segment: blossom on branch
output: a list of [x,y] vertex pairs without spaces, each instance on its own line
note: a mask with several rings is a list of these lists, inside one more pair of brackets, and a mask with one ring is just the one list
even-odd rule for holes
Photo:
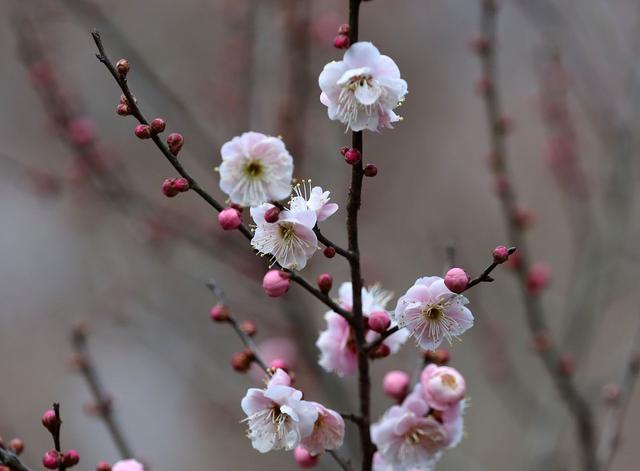
[[399,298],[394,313],[395,319],[400,327],[406,327],[415,338],[420,347],[426,350],[434,350],[440,345],[443,339],[447,339],[449,342],[473,326],[474,317],[470,310],[464,306],[469,302],[463,295],[454,293],[447,288],[443,279],[436,276],[419,278],[405,295]]
[[112,466],[112,471],[144,471],[144,468],[142,464],[135,460],[132,459],[128,460],[119,461]]
[[318,411],[318,415],[312,433],[302,441],[302,445],[313,455],[319,454],[326,450],[338,449],[342,444],[344,439],[345,425],[342,416],[338,413],[325,407],[318,403],[312,402]]
[[295,186],[294,189],[296,196],[292,197],[289,204],[292,211],[296,211],[313,210],[316,214],[317,218],[317,222],[322,222],[335,213],[339,207],[336,203],[329,203],[330,197],[330,191],[324,191],[320,186],[311,187],[311,182],[309,179],[306,186],[304,182]]
[[392,128],[391,124],[401,119],[393,110],[401,104],[407,92],[407,82],[401,78],[399,68],[390,57],[380,54],[379,50],[370,42],[359,42],[352,45],[346,52],[342,61],[333,61],[325,66],[319,77],[319,85],[322,91],[319,99],[328,109],[329,119],[340,121],[353,131],[360,131],[366,129],[373,131],[380,131],[385,128]]
[[221,149],[222,163],[219,169],[221,190],[227,194],[232,202],[244,206],[256,206],[266,202],[283,200],[291,194],[291,183],[293,172],[293,160],[281,139],[254,132],[246,132],[223,145]]

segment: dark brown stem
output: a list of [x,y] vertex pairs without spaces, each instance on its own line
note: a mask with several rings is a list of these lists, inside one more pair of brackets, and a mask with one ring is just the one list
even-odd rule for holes
[[[97,47],[99,52],[96,56],[101,63],[106,67],[120,88],[122,92],[127,99],[131,114],[142,124],[148,124],[147,120],[141,111],[128,85],[126,77],[118,73],[115,67],[106,54],[99,32],[93,30],[92,37]],[[152,139],[154,143],[164,156],[179,174],[189,182],[190,189],[194,191],[211,206],[219,212],[225,207],[209,194],[206,190],[202,189],[195,179],[190,175],[177,158],[162,141],[158,135],[154,135]],[[348,319],[351,315],[327,296],[316,289],[300,275],[290,270],[284,270],[288,272],[292,280],[297,283],[330,308],[344,317]],[[243,223],[238,229],[247,240],[251,240],[252,236],[250,229]]]
[[104,423],[119,454],[122,459],[126,459],[134,457],[131,447],[113,413],[112,400],[110,396],[106,391],[93,361],[89,352],[86,332],[81,325],[73,329],[71,341],[73,349],[77,357],[77,362],[79,369],[85,380],[93,396],[94,404],[97,408],[98,416]]
[[353,471],[350,461],[346,460],[339,456],[335,450],[328,450],[327,452],[337,463],[343,471]]
[[339,246],[330,240],[321,233],[320,229],[316,226],[314,230],[319,242],[328,247],[332,247],[335,249],[336,253],[340,255],[349,260],[353,259],[355,256],[352,252]]
[[[485,107],[488,120],[488,128],[491,145],[492,167],[495,177],[508,181],[507,151],[506,147],[505,132],[499,121],[503,118],[498,85],[496,49],[497,45],[497,2],[493,0],[481,0],[482,5],[481,24],[482,38],[488,45],[480,55],[484,79],[488,85],[484,98]],[[595,430],[591,408],[586,400],[576,387],[571,375],[562,373],[559,367],[561,356],[560,352],[553,342],[549,342],[548,348],[539,349],[539,355],[561,398],[574,419],[578,437],[584,471],[597,471],[597,465],[595,451]],[[523,297],[527,322],[532,336],[550,336],[550,331],[538,295],[527,291],[526,284],[530,266],[527,246],[522,229],[513,218],[518,207],[516,195],[512,185],[506,185],[505,190],[499,192],[500,201],[507,226],[511,244],[518,247],[521,260],[516,269]]]
[[[54,443],[54,447],[57,452],[61,454],[62,452],[60,435],[62,422],[60,411],[60,403],[54,403],[53,408],[55,415],[56,419],[56,423],[52,429],[51,433]],[[58,468],[59,471],[65,471],[67,468],[62,459]]]
[[21,462],[17,455],[4,448],[0,445],[0,464],[1,464],[9,468],[10,471],[33,471]]

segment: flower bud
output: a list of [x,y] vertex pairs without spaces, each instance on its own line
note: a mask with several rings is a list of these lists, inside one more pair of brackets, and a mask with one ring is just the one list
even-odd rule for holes
[[256,325],[252,321],[246,320],[240,323],[239,327],[241,331],[247,335],[247,336],[252,337],[257,333],[257,329]]
[[324,256],[328,258],[332,258],[336,255],[336,251],[334,247],[330,246],[329,246],[325,248],[323,252]]
[[171,178],[170,178],[163,180],[162,187],[162,191],[164,195],[168,197],[172,197],[176,196],[179,192],[175,185],[175,179]]
[[279,208],[274,206],[265,212],[265,221],[268,223],[273,223],[277,222],[279,218],[280,210]]
[[149,139],[152,135],[150,126],[144,124],[140,124],[136,126],[135,130],[135,134],[138,138],[143,139]]
[[423,352],[423,356],[426,362],[435,364],[441,366],[448,364],[450,360],[450,355],[449,351],[443,348],[441,348],[434,350],[428,350]]
[[377,166],[373,164],[367,164],[364,168],[364,175],[368,177],[374,177],[377,175],[378,171]]
[[131,114],[130,111],[129,106],[126,104],[121,103],[117,105],[116,111],[118,115],[123,116],[127,116]]
[[501,264],[507,261],[509,257],[509,251],[507,247],[503,245],[501,245],[496,247],[493,251],[493,259],[494,263]]
[[347,24],[343,24],[339,26],[338,30],[338,34],[344,35],[348,35],[350,32],[350,26]]
[[310,468],[314,467],[318,464],[319,460],[319,455],[313,455],[305,448],[301,446],[297,446],[294,451],[294,457],[296,462],[300,468]]
[[233,354],[231,361],[231,365],[234,370],[242,373],[247,371],[250,369],[252,361],[252,356],[248,354],[244,351],[240,352],[237,352]]
[[153,134],[158,134],[164,132],[164,131],[166,127],[166,123],[164,119],[160,118],[155,118],[150,124],[151,130]]
[[240,226],[242,222],[240,213],[236,209],[232,208],[226,208],[218,214],[218,221],[223,230],[227,231],[236,229]]
[[60,456],[56,450],[53,449],[46,452],[43,458],[42,462],[44,467],[48,469],[54,470],[59,468],[61,463]]
[[530,269],[527,275],[526,284],[526,288],[529,294],[533,295],[537,295],[541,293],[543,289],[547,287],[551,276],[551,270],[546,264],[536,263]]
[[279,297],[283,295],[288,291],[290,284],[289,276],[284,272],[275,269],[273,270],[269,270],[264,276],[262,285],[264,290],[269,297]]
[[327,273],[324,273],[318,276],[317,282],[318,286],[322,292],[326,294],[327,293],[331,290],[332,286],[333,280],[331,275]]
[[66,467],[72,467],[78,464],[80,459],[79,453],[75,450],[74,451],[73,449],[68,451],[63,455],[62,462]]
[[467,287],[469,283],[469,277],[463,269],[459,268],[451,268],[446,274],[444,279],[444,283],[448,289],[455,293],[460,293],[464,291]]
[[391,320],[387,312],[383,311],[375,311],[369,316],[368,321],[368,327],[372,330],[376,332],[381,333],[387,330],[391,322]]
[[105,461],[103,461],[99,463],[96,468],[96,471],[111,471],[112,469],[111,465],[107,462]]
[[128,60],[126,59],[121,59],[117,61],[116,65],[116,69],[118,73],[122,76],[126,76],[128,73],[130,69],[130,65]]
[[171,133],[167,138],[167,145],[171,153],[175,156],[179,153],[184,143],[184,139],[182,135],[178,133]]
[[385,358],[385,357],[389,356],[390,352],[390,347],[383,343],[379,345],[369,354],[370,358],[375,359]]
[[211,308],[210,313],[210,319],[215,322],[224,322],[228,321],[230,317],[228,309],[222,304],[217,304]]
[[277,359],[272,360],[270,364],[270,368],[274,370],[282,369],[284,371],[288,373],[289,371],[289,366],[285,360],[280,358],[275,358]]
[[8,444],[8,447],[11,451],[17,455],[20,455],[24,450],[24,443],[21,439],[17,438],[13,438]]
[[436,410],[445,410],[454,405],[464,398],[466,391],[466,384],[464,379],[460,373],[453,368],[445,366],[428,365],[423,371],[420,378],[423,394],[429,405]]
[[58,420],[54,410],[50,409],[43,414],[42,419],[42,424],[49,432],[54,433],[58,425]]
[[410,384],[410,377],[408,373],[398,370],[389,371],[384,377],[383,382],[383,390],[386,395],[400,402],[405,398],[408,392]]
[[178,192],[185,192],[189,190],[190,186],[188,180],[185,178],[181,177],[174,180],[174,186]]
[[359,150],[354,148],[350,148],[345,154],[345,160],[348,164],[353,165],[357,164],[361,159],[361,154]]
[[340,34],[335,37],[334,42],[334,47],[337,49],[346,49],[350,46],[350,41],[349,36],[348,36],[344,34]]
[[339,151],[342,156],[345,156],[347,151],[350,149],[350,148],[346,146],[342,146],[339,150]]

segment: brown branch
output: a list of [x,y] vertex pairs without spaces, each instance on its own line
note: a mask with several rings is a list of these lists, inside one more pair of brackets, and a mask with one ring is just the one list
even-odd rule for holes
[[338,254],[349,260],[353,260],[356,256],[349,250],[343,248],[334,243],[321,233],[320,229],[317,226],[313,229],[319,241],[325,246],[334,248],[337,254]]
[[349,460],[345,460],[341,457],[339,456],[335,450],[328,450],[327,452],[337,463],[341,468],[344,471],[353,471],[353,469]]
[[110,395],[106,392],[96,367],[92,360],[88,347],[87,336],[84,326],[80,325],[73,329],[71,339],[72,346],[76,357],[78,369],[83,376],[91,392],[98,411],[98,415],[105,425],[117,450],[123,460],[134,457],[131,447],[113,413],[112,402]]
[[18,456],[6,449],[0,446],[0,464],[1,464],[9,468],[10,471],[33,471],[21,462]]
[[[505,133],[500,123],[503,118],[498,87],[496,51],[497,43],[496,36],[497,6],[495,0],[481,0],[482,5],[481,24],[482,39],[486,42],[486,46],[479,55],[482,63],[483,78],[488,86],[484,96],[484,100],[488,123],[489,136],[491,141],[492,169],[496,178],[503,179],[508,182],[507,154]],[[545,348],[539,349],[539,355],[561,398],[573,417],[578,435],[583,468],[588,471],[597,470],[595,455],[595,430],[591,408],[586,400],[576,387],[571,375],[562,373],[559,368],[561,354],[552,341]],[[511,244],[518,247],[522,259],[516,270],[523,297],[527,322],[532,336],[550,336],[550,331],[538,295],[529,292],[526,287],[529,265],[528,251],[522,229],[514,220],[513,215],[517,208],[516,195],[512,185],[507,185],[499,193],[501,206],[507,225]]]

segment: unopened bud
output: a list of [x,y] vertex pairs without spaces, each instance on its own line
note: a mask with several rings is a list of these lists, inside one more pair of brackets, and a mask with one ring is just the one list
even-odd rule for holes
[[275,206],[265,212],[265,216],[264,217],[266,222],[269,223],[274,223],[278,221],[280,212],[281,212],[279,208]]
[[117,61],[116,65],[116,69],[118,73],[122,76],[126,76],[130,70],[130,65],[128,60],[126,59],[121,59]]
[[24,450],[24,443],[21,439],[17,438],[13,438],[8,444],[8,447],[11,451],[17,455],[20,455]]
[[252,356],[247,354],[244,350],[241,352],[237,352],[233,354],[231,361],[231,365],[235,371],[240,372],[245,372],[249,370],[251,366],[252,360]]
[[246,320],[240,323],[239,327],[241,331],[247,335],[247,336],[252,337],[257,333],[257,329],[256,325],[252,321]]
[[336,254],[336,250],[334,247],[330,246],[329,246],[325,248],[323,252],[324,256],[328,258],[333,258]]
[[350,41],[349,37],[345,34],[339,34],[335,37],[334,42],[334,47],[337,49],[346,49],[350,46]]
[[354,148],[350,148],[345,154],[345,160],[348,164],[353,165],[357,164],[361,159],[361,154],[359,150]]
[[158,134],[164,132],[164,131],[166,127],[166,123],[164,119],[160,118],[155,118],[150,124],[151,130],[153,134]]
[[179,153],[184,143],[184,139],[182,135],[178,133],[171,133],[167,138],[167,145],[171,153],[175,156]]
[[134,131],[136,136],[140,139],[147,139],[151,138],[152,134],[150,126],[143,124],[141,124],[136,126],[135,131]]
[[368,177],[374,177],[377,175],[378,171],[377,166],[373,164],[367,164],[364,168],[364,175]]
[[43,414],[42,419],[42,424],[49,432],[54,433],[58,425],[58,420],[54,410],[49,409]]
[[103,461],[99,463],[96,468],[96,471],[111,471],[112,469],[111,465],[107,462],[105,461]]
[[439,366],[443,366],[449,363],[450,359],[450,352],[444,348],[440,348],[435,350],[428,350],[423,352],[423,357],[427,363],[433,363]]
[[237,229],[242,223],[241,215],[236,209],[232,208],[226,208],[218,214],[218,221],[223,230],[227,231]]
[[379,345],[369,354],[370,358],[375,359],[385,358],[385,357],[389,356],[390,352],[390,347],[383,343]]
[[318,276],[317,282],[318,286],[322,292],[326,294],[330,291],[332,287],[333,279],[331,275],[327,273],[324,273]]
[[493,251],[493,259],[494,263],[501,264],[507,261],[509,257],[509,251],[507,247],[503,245],[501,245],[496,247]]
[[455,293],[460,293],[464,291],[467,287],[469,283],[469,277],[463,269],[459,268],[451,268],[446,274],[444,279],[444,283],[448,289]]
[[225,322],[229,320],[229,312],[227,308],[222,304],[217,304],[211,308],[210,313],[210,319],[215,322]]
[[43,458],[42,462],[44,467],[48,469],[54,470],[59,468],[61,463],[60,454],[55,450],[53,449],[46,452]]
[[75,450],[70,450],[64,454],[62,460],[63,465],[67,467],[72,467],[78,464],[80,459],[79,453]]
[[375,332],[381,333],[386,331],[390,325],[391,321],[390,317],[387,312],[383,311],[375,311],[369,316],[368,321],[368,327]]

